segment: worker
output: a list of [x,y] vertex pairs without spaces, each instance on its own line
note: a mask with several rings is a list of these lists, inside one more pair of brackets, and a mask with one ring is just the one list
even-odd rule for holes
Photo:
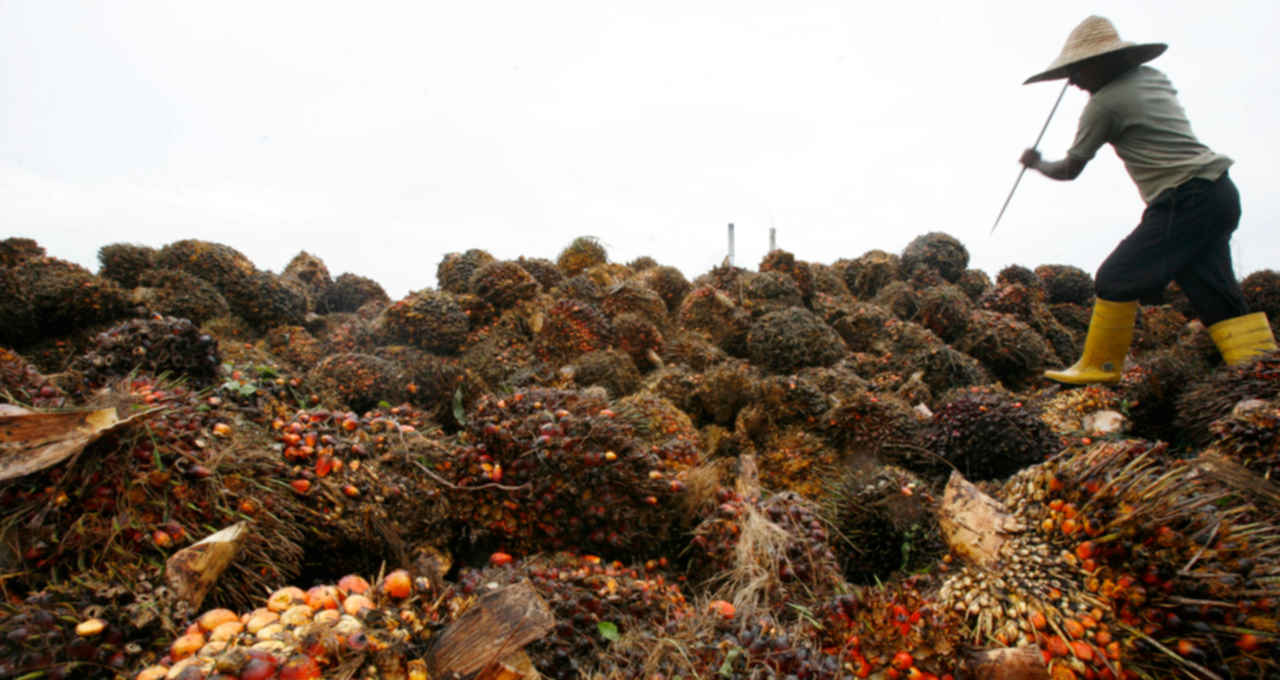
[[1091,15],[1071,32],[1059,56],[1043,71],[1031,77],[1023,84],[1063,78],[1091,95],[1082,113],[1073,145],[1062,160],[1046,161],[1032,148],[1022,154],[1020,163],[1056,180],[1074,180],[1104,143],[1111,143],[1147,206],[1137,227],[1113,250],[1097,271],[1095,305],[1081,358],[1066,370],[1044,372],[1049,379],[1070,384],[1118,382],[1132,338],[1139,299],[1160,294],[1171,280],[1179,283],[1228,364],[1239,364],[1260,353],[1277,349],[1265,312],[1250,314],[1234,273],[1228,244],[1241,216],[1238,192],[1227,172],[1232,160],[1202,144],[1195,136],[1172,85],[1163,73],[1145,64],[1167,50],[1163,43],[1137,44],[1121,40],[1110,20]]

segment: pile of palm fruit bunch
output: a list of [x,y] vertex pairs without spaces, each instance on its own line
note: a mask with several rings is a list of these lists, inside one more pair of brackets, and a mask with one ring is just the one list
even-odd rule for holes
[[[1070,265],[1007,266],[994,276],[970,267],[967,248],[951,235],[931,231],[896,253],[875,250],[822,265],[776,249],[752,269],[727,263],[692,277],[649,256],[615,263],[601,239],[579,237],[558,253],[502,259],[480,248],[445,255],[424,286],[394,300],[367,272],[332,274],[318,255],[302,251],[274,274],[228,245],[186,239],[158,247],[119,243],[101,248],[98,273],[57,258],[31,239],[0,240],[0,503],[0,677],[46,678],[634,678],[1240,678],[1279,674],[1280,528],[1280,368],[1274,355],[1227,367],[1176,285],[1143,303],[1121,382],[1073,389],[1045,381],[1042,370],[1071,364],[1082,348],[1095,292],[1090,274]],[[1280,276],[1266,269],[1241,282],[1252,307],[1280,319]],[[996,520],[975,537],[974,506]]]

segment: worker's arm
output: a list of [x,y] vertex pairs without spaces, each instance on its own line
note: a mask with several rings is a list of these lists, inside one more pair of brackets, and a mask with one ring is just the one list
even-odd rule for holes
[[1075,158],[1069,155],[1058,161],[1044,161],[1039,152],[1033,149],[1027,149],[1022,155],[1020,162],[1027,167],[1037,170],[1046,176],[1056,180],[1072,180],[1079,176],[1087,162]]

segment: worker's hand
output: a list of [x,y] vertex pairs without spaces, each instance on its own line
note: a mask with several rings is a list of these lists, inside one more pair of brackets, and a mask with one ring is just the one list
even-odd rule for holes
[[1036,149],[1026,149],[1020,157],[1020,161],[1024,166],[1036,169],[1041,161],[1041,155]]

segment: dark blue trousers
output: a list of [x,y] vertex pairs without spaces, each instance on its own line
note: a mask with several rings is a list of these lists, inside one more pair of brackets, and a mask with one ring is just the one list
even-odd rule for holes
[[1229,247],[1230,239],[1239,222],[1241,211],[1238,190],[1225,172],[1218,180],[1193,179],[1175,188],[1164,191],[1148,205],[1139,224],[1113,251],[1101,265],[1095,277],[1097,297],[1117,302],[1158,297],[1170,281],[1176,281],[1186,294],[1202,322],[1207,326],[1249,312],[1234,271]]

